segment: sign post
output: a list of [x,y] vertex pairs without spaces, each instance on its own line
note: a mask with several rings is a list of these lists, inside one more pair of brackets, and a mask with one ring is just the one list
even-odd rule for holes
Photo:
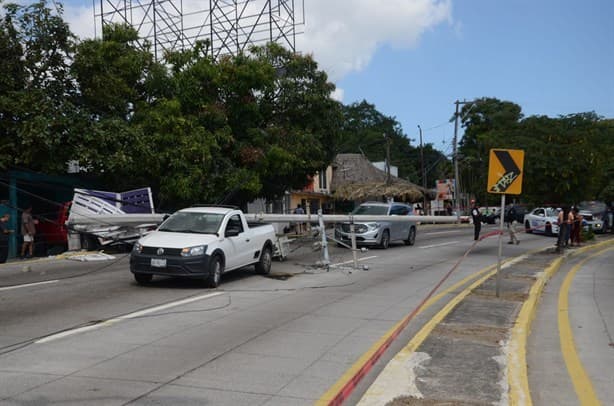
[[499,237],[496,283],[496,297],[500,297],[501,266],[502,246],[502,241],[505,207],[505,198],[506,194],[521,194],[523,174],[524,154],[524,150],[496,149],[490,149],[487,189],[487,193],[501,194],[500,230]]

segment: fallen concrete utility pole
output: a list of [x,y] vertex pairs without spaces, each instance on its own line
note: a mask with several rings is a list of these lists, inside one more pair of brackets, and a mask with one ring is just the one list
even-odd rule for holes
[[[326,223],[330,223],[347,222],[351,221],[359,223],[383,221],[392,222],[408,222],[433,223],[456,223],[458,220],[456,216],[416,216],[418,215],[404,216],[374,215],[322,215],[322,220]],[[254,213],[245,213],[245,216],[248,221],[263,222],[304,222],[319,223],[319,218],[317,214],[308,215],[306,214],[276,214]]]

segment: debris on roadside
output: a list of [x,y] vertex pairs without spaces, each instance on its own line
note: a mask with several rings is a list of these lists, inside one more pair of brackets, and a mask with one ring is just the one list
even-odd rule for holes
[[99,253],[91,253],[78,255],[74,255],[66,257],[65,259],[70,260],[84,262],[104,261],[113,260],[117,257],[101,252]]

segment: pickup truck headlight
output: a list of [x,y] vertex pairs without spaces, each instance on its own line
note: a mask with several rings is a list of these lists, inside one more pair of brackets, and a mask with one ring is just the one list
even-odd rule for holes
[[131,250],[135,253],[141,253],[143,248],[143,247],[140,243],[136,242],[133,246],[133,250]]
[[185,257],[196,256],[204,255],[207,246],[205,245],[200,245],[202,246],[189,247],[183,248],[181,252],[181,256]]

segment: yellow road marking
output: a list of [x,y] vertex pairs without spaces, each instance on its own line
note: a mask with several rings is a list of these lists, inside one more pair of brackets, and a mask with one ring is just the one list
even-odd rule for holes
[[582,405],[601,405],[591,381],[578,355],[569,319],[569,290],[575,274],[590,260],[612,249],[613,248],[607,248],[591,255],[573,267],[566,276],[559,293],[558,306],[558,320],[561,351],[567,367],[568,372],[579,400]]
[[522,405],[531,406],[532,404],[528,381],[528,376],[526,364],[526,342],[530,327],[536,311],[538,301],[541,296],[542,291],[545,284],[559,269],[563,261],[563,257],[559,257],[548,266],[542,276],[538,277],[536,281],[531,288],[527,299],[522,306],[511,333],[511,337],[508,346],[508,357],[507,370],[509,389],[509,401],[511,405]]
[[[526,360],[526,342],[542,291],[545,284],[559,269],[565,257],[559,257],[548,266],[543,274],[539,277],[530,290],[529,296],[522,306],[512,331],[508,345],[508,357],[507,370],[509,389],[509,404],[513,405],[532,406],[532,401],[529,387]],[[573,256],[614,243],[614,239],[593,245],[586,246],[571,253],[569,256]]]

